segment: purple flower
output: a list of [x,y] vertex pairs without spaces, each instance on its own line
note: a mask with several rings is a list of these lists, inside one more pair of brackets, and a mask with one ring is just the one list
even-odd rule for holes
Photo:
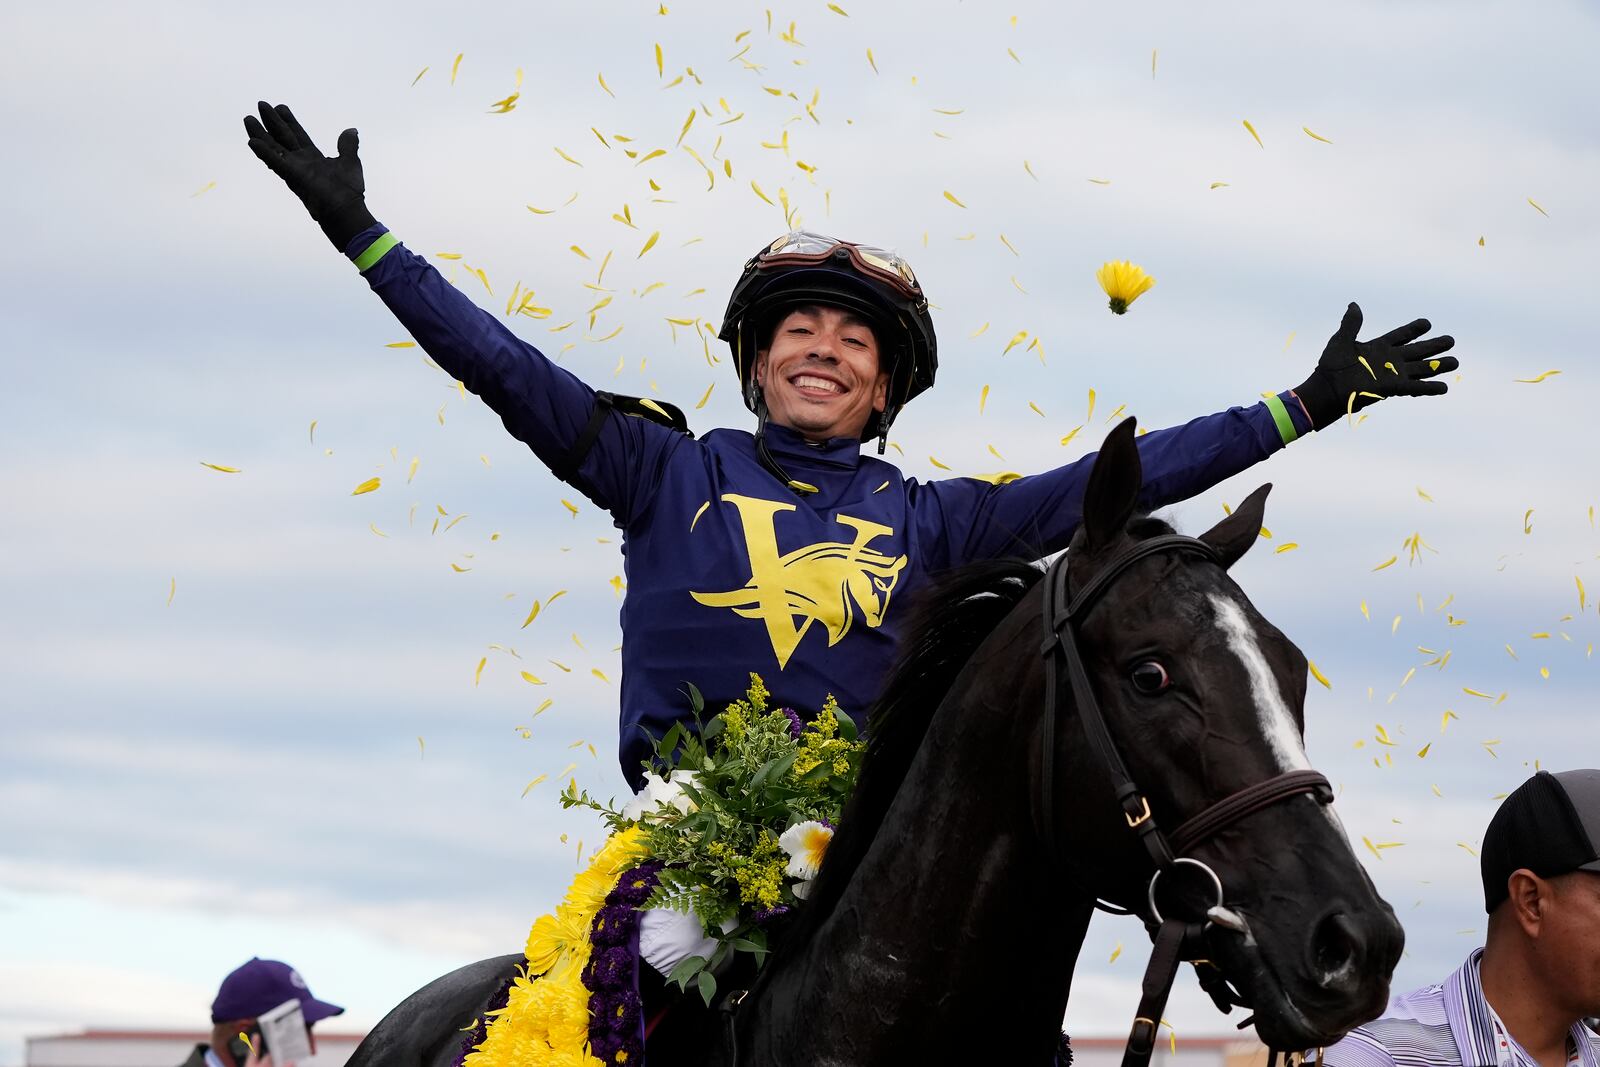
[[597,914],[591,933],[591,941],[597,948],[625,945],[629,943],[637,917],[637,912],[631,905],[621,904],[608,904]]
[[769,922],[790,913],[792,909],[789,905],[779,904],[772,908],[759,910],[752,917],[752,921],[759,925]]
[[630,947],[622,945],[607,948],[593,954],[587,967],[584,982],[586,986],[596,991],[613,988],[623,984],[631,984],[634,964],[634,954]]
[[786,707],[779,710],[789,719],[791,737],[797,740],[801,737],[802,732],[804,728],[804,723],[798,714],[791,708]]
[[595,1020],[603,1023],[613,1032],[625,1038],[636,1035],[641,1019],[642,1008],[640,999],[632,990],[625,989],[606,999],[606,1009],[603,1019]]

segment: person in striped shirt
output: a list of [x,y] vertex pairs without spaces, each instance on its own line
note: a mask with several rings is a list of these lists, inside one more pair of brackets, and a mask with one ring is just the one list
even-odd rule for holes
[[1329,1067],[1456,1067],[1600,1067],[1600,1040],[1586,1022],[1600,1013],[1600,769],[1584,769],[1553,773],[1540,771],[1506,798],[1486,829],[1480,859],[1489,922],[1486,944],[1444,981],[1394,998],[1384,1016],[1356,1030],[1324,1052],[1323,1063]]

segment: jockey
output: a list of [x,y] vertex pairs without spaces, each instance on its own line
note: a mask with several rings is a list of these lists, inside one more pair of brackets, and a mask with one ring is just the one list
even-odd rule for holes
[[[623,535],[627,589],[622,609],[621,766],[628,781],[638,789],[649,741],[689,715],[682,683],[693,681],[714,709],[743,696],[751,670],[763,674],[775,705],[816,710],[830,692],[850,714],[865,713],[892,658],[901,602],[931,573],[982,559],[1044,556],[1064,549],[1075,529],[1092,455],[1046,472],[996,484],[972,477],[919,482],[860,449],[875,437],[879,455],[899,410],[935,382],[937,346],[927,301],[908,263],[892,253],[801,232],[781,237],[749,259],[732,293],[719,336],[731,345],[745,403],[757,417],[756,430],[715,429],[695,441],[672,406],[598,393],[516,336],[404,245],[366,209],[356,130],[341,133],[338,157],[323,157],[286,106],[262,105],[245,123],[251,149],[286,183],[428,355],[477,395],[558,475],[611,514]],[[1310,378],[1293,390],[1140,437],[1145,506],[1152,509],[1192,497],[1347,413],[1386,396],[1443,394],[1448,386],[1431,378],[1457,369],[1449,336],[1412,342],[1431,328],[1425,319],[1359,344],[1360,311],[1353,303]]]
[[[830,692],[849,714],[865,715],[891,662],[905,598],[931,573],[984,559],[1043,556],[1064,549],[1077,526],[1092,455],[1049,471],[998,482],[966,477],[920,482],[861,448],[876,438],[878,455],[901,408],[934,383],[938,351],[927,299],[906,260],[890,252],[801,232],[781,236],[746,262],[721,325],[756,432],[720,427],[695,440],[671,405],[598,393],[517,336],[406,247],[366,209],[356,130],[345,130],[331,159],[317,149],[287,107],[259,104],[260,118],[245,117],[250,149],[297,194],[330,239],[436,363],[484,400],[553,472],[610,513],[623,533],[627,589],[622,607],[621,766],[636,790],[651,740],[691,714],[682,684],[693,681],[714,710],[744,695],[751,670],[762,674],[774,705],[817,710]],[[1235,407],[1139,438],[1144,506],[1152,509],[1192,497],[1346,414],[1385,396],[1443,394],[1448,386],[1432,378],[1456,369],[1449,336],[1417,341],[1431,326],[1423,319],[1373,340],[1356,342],[1361,314],[1354,303],[1307,381],[1247,407]]]

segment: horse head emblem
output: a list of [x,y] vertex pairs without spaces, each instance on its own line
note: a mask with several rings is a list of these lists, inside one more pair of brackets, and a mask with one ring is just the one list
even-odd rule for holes
[[734,505],[741,517],[751,568],[751,579],[742,587],[721,592],[691,592],[696,602],[713,607],[726,607],[747,618],[763,620],[781,670],[813,623],[822,623],[831,647],[847,634],[858,612],[866,626],[874,629],[882,624],[894,589],[908,559],[903,555],[893,557],[869,546],[876,538],[895,534],[891,527],[841,514],[834,521],[855,532],[852,540],[819,542],[779,555],[774,524],[778,512],[796,510],[794,505],[726,493],[721,499]]

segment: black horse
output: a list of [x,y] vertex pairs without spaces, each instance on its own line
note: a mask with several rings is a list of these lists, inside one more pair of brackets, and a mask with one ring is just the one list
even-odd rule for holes
[[[1144,913],[1153,865],[1113,795],[1111,775],[1091,744],[1070,690],[1059,686],[1061,709],[1046,708],[1039,568],[998,562],[955,573],[927,597],[884,695],[870,717],[872,735],[859,784],[801,917],[730,1016],[684,1012],[704,1031],[648,1048],[651,1063],[751,1064],[1050,1063],[1066,1008],[1073,970],[1097,898]],[[1240,791],[1308,766],[1302,742],[1307,661],[1291,641],[1258,614],[1226,571],[1258,538],[1268,485],[1200,538],[1210,553],[1155,552],[1126,566],[1077,626],[1077,641],[1093,692],[1129,775],[1143,786],[1156,821],[1169,829]],[[1382,1011],[1404,937],[1390,907],[1378,897],[1331,810],[1303,791],[1232,821],[1188,851],[1219,875],[1230,923],[1205,927],[1205,952],[1254,1010],[1257,1035],[1272,1048],[1297,1049],[1327,1044]],[[357,1050],[351,1066],[447,1067],[459,1054],[463,1037],[522,959],[507,955],[463,968],[428,985],[392,1011]],[[1108,436],[1087,486],[1081,526],[1068,553],[1068,584],[1078,589],[1140,542],[1173,533],[1166,522],[1134,514],[1142,477],[1130,419]],[[1053,796],[1041,800],[1040,769],[1052,761]]]

